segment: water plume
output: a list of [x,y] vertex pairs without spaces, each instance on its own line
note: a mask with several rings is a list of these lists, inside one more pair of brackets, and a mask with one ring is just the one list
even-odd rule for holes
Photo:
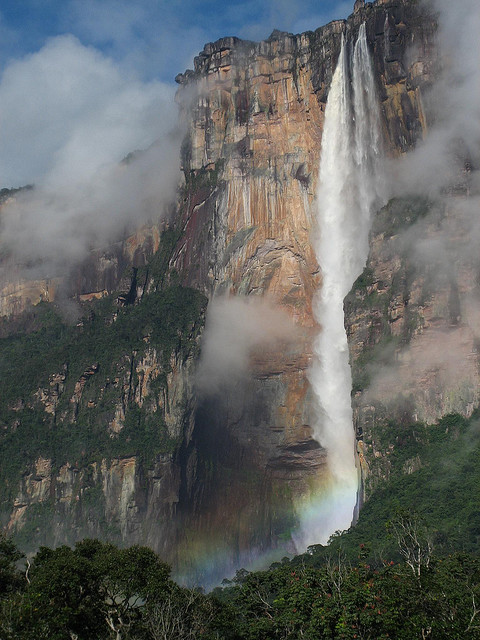
[[358,481],[354,450],[355,445],[351,403],[351,377],[347,338],[344,325],[343,300],[366,264],[371,212],[382,200],[383,182],[381,164],[380,116],[371,61],[363,23],[351,57],[343,35],[341,50],[329,93],[325,114],[318,193],[318,236],[315,247],[323,281],[315,301],[314,312],[321,329],[314,346],[314,360],[309,374],[316,405],[316,420],[313,426],[313,435],[328,451],[328,480],[325,489],[330,499],[321,496],[305,507],[300,536],[303,545],[326,542],[333,532],[348,528],[352,522],[357,496]]

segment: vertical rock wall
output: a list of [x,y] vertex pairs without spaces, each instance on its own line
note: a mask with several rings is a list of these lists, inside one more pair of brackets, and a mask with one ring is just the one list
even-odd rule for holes
[[190,448],[184,451],[191,469],[195,458],[195,471],[183,500],[187,521],[192,524],[207,556],[218,551],[217,530],[226,538],[232,566],[278,546],[291,551],[290,533],[295,529],[302,506],[326,481],[325,453],[311,437],[311,393],[307,377],[313,338],[319,330],[312,317],[312,298],[322,283],[311,242],[315,227],[319,160],[326,98],[340,48],[341,33],[345,31],[349,44],[355,41],[360,24],[365,21],[381,100],[385,148],[392,157],[408,150],[427,132],[420,91],[430,80],[434,61],[431,55],[435,25],[432,17],[420,14],[415,2],[356,3],[355,12],[347,21],[336,21],[315,31],[296,36],[275,31],[267,41],[255,44],[228,37],[207,46],[195,60],[195,69],[176,78],[181,86],[177,98],[191,126],[183,147],[184,191],[184,231],[171,262],[185,283],[214,295],[267,296],[289,312],[299,329],[299,336],[289,353],[255,353],[250,380],[203,403],[197,413]]

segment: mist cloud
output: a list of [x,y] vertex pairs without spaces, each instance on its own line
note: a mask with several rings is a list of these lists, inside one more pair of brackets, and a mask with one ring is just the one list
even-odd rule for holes
[[372,380],[361,402],[366,407],[370,403],[383,404],[393,410],[400,397],[413,399],[417,418],[432,423],[442,414],[454,411],[470,413],[478,402],[478,362],[477,349],[480,332],[480,299],[478,281],[480,266],[480,80],[480,12],[477,0],[465,0],[461,6],[448,0],[423,0],[425,5],[439,13],[439,23],[436,44],[439,67],[432,88],[423,95],[428,127],[426,138],[401,159],[392,161],[391,196],[428,196],[434,204],[425,216],[386,243],[383,258],[389,259],[388,254],[401,256],[410,273],[408,309],[404,310],[406,322],[409,314],[419,314],[419,323],[408,344],[387,347],[368,368]]
[[440,72],[432,88],[423,96],[429,129],[426,139],[418,144],[416,150],[408,154],[402,160],[393,162],[392,195],[419,194],[433,196],[442,194],[446,188],[460,179],[465,169],[466,160],[474,168],[480,168],[480,37],[480,13],[477,0],[464,0],[461,6],[448,0],[434,0],[430,4],[439,14],[439,26],[437,36],[437,46],[440,65]]
[[175,120],[172,87],[158,82],[142,83],[133,76],[126,76],[120,67],[92,47],[84,47],[74,36],[62,36],[50,40],[40,51],[21,60],[10,63],[4,71],[0,85],[1,122],[0,139],[0,175],[3,186],[17,186],[47,178],[52,185],[65,182],[65,178],[84,179],[95,175],[98,168],[107,163],[120,160],[131,150],[148,147],[154,140],[173,127]]
[[479,266],[478,245],[480,238],[480,40],[480,12],[477,0],[465,0],[461,7],[447,0],[423,0],[426,4],[438,12],[439,22],[436,43],[440,71],[433,84],[424,97],[428,126],[427,136],[414,150],[391,164],[395,178],[391,181],[392,195],[397,196],[419,195],[428,197],[437,204],[431,208],[427,216],[402,233],[397,245],[423,274],[434,267],[436,276],[448,280],[456,279],[458,270],[468,265]]
[[202,343],[202,352],[197,375],[197,387],[200,392],[206,395],[218,392],[222,388],[236,383],[246,375],[249,367],[249,359],[253,349],[270,348],[281,342],[289,343],[296,335],[296,330],[292,320],[284,310],[266,299],[255,297],[237,297],[223,296],[212,300],[208,308],[205,330]]
[[[16,187],[35,182],[36,189],[19,197],[16,202],[3,208],[0,221],[0,249],[28,268],[28,275],[53,275],[85,257],[89,249],[116,240],[125,231],[161,214],[163,206],[174,197],[178,176],[180,135],[177,128],[172,77],[187,67],[205,42],[227,35],[264,38],[276,27],[283,29],[315,28],[328,17],[312,14],[310,0],[295,4],[270,1],[259,5],[251,0],[231,3],[220,9],[204,6],[200,11],[194,3],[159,3],[154,0],[142,0],[133,4],[124,0],[69,0],[39,8],[35,2],[27,2],[25,19],[20,26],[10,15],[8,22],[0,12],[1,60],[5,61],[9,52],[16,52],[17,57],[5,64],[0,81],[0,187]],[[127,167],[117,165],[130,151],[149,148],[142,160]],[[77,35],[58,35],[47,40],[39,50],[19,57],[19,52],[38,47],[48,26],[53,34],[68,31]],[[327,3],[332,18],[339,5]],[[168,77],[169,83],[144,79]]]
[[[4,207],[1,214],[1,244],[17,261],[43,265],[43,271],[71,264],[83,258],[89,249],[117,239],[126,230],[131,230],[152,218],[158,218],[165,204],[174,198],[179,175],[179,133],[172,87],[158,82],[144,83],[93,48],[83,46],[73,35],[51,39],[39,52],[8,65],[0,82],[0,175],[5,188],[35,182],[36,188],[18,196],[16,201]],[[129,164],[120,162],[128,153],[138,149],[147,150]]]
[[478,245],[480,238],[480,40],[480,12],[477,0],[465,0],[460,7],[447,0],[433,0],[430,4],[439,13],[439,24],[436,42],[441,71],[424,100],[429,128],[425,141],[414,151],[395,163],[396,179],[392,182],[394,195],[427,195],[440,205],[432,208],[429,215],[404,233],[400,243],[409,248],[409,258],[424,271],[427,266],[434,266],[437,274],[451,280],[457,278],[457,271],[468,265],[479,267]]

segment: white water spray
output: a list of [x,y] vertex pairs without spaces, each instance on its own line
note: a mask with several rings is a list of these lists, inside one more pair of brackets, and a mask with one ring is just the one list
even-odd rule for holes
[[334,531],[347,529],[351,524],[357,497],[358,481],[354,450],[355,446],[351,402],[351,375],[347,340],[344,324],[343,301],[363,269],[368,255],[368,237],[372,210],[382,202],[381,142],[379,110],[372,67],[366,39],[365,25],[362,24],[354,50],[350,72],[347,48],[343,35],[340,55],[332,81],[325,112],[318,195],[318,216],[319,238],[314,247],[324,281],[315,303],[315,315],[322,328],[314,347],[314,362],[309,375],[317,406],[317,419],[314,425],[314,437],[327,449],[330,478],[326,494],[310,505],[302,524],[302,544],[325,543]]

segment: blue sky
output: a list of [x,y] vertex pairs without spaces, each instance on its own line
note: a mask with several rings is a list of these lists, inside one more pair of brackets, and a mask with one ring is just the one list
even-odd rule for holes
[[222,2],[218,0],[93,0],[5,0],[0,5],[0,63],[2,67],[10,60],[41,49],[47,39],[67,33],[75,35],[83,45],[91,45],[128,68],[132,69],[144,79],[160,78],[165,81],[172,81],[175,75],[191,64],[192,57],[202,48],[204,43],[229,34],[251,39],[265,39],[274,28],[295,32],[318,28],[332,19],[346,17],[353,9],[353,0],[254,0]]

